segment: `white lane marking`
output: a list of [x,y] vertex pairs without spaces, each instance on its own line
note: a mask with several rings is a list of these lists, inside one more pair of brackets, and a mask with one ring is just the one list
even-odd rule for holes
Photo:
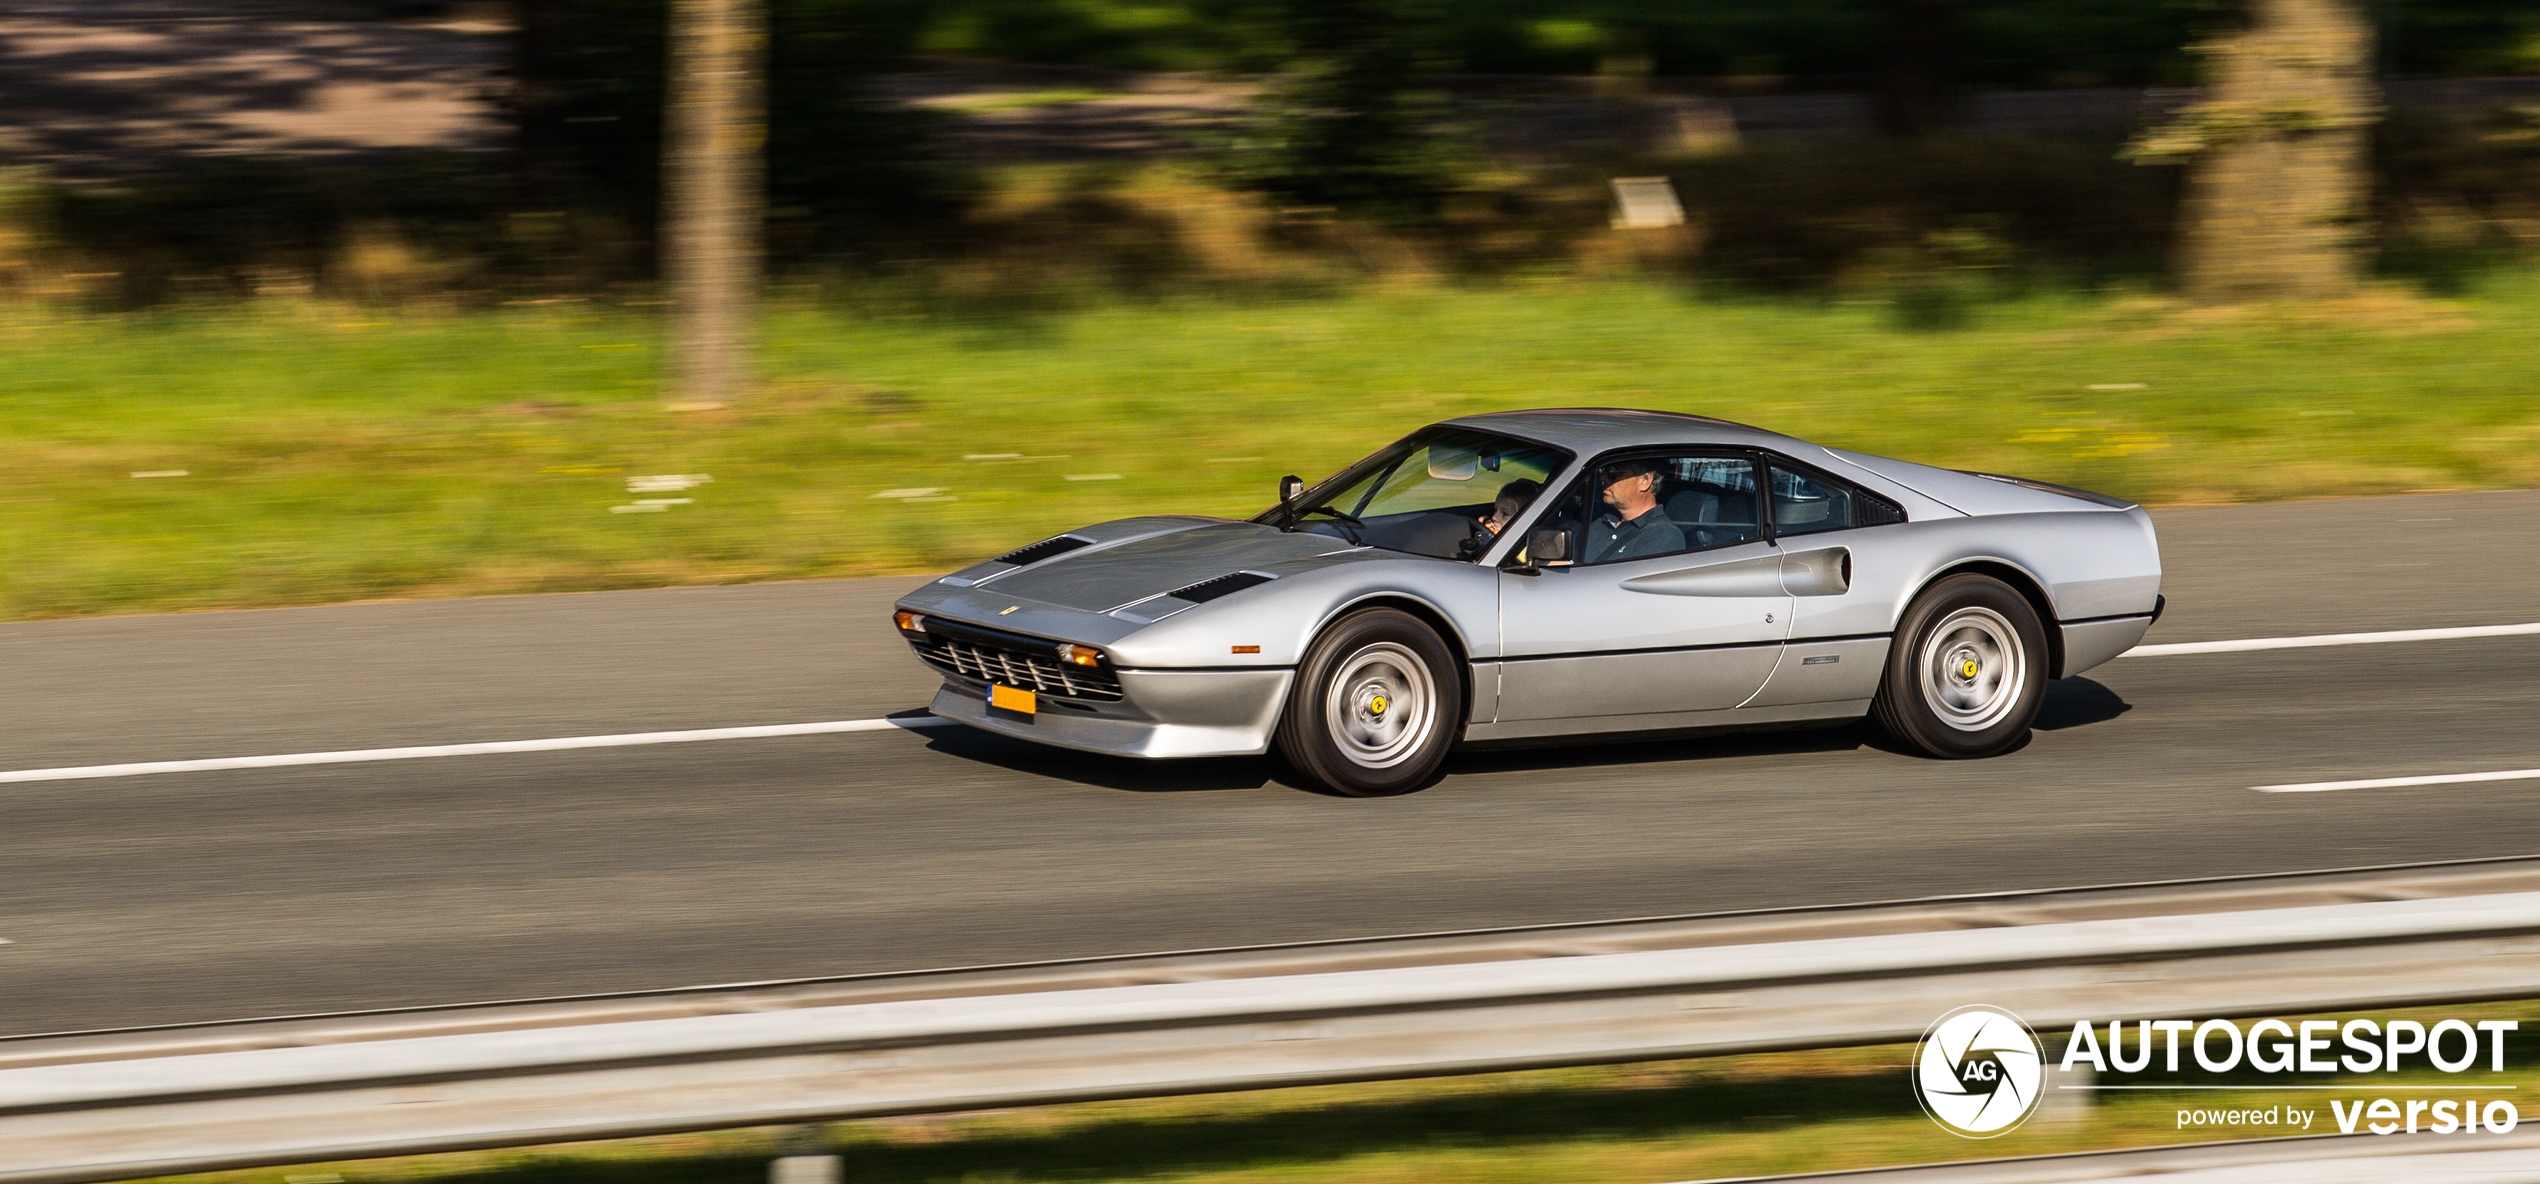
[[2540,779],[2540,768],[2491,772],[2401,777],[2273,785],[2252,787],[2255,791],[2265,793],[2305,793],[2368,789],[2408,787]]
[[2520,624],[2299,636],[2136,646],[2119,657],[2143,657],[2240,652],[2540,634],[2540,622]]
[[[157,774],[371,762],[458,756],[560,751],[725,740],[865,732],[940,726],[954,722],[937,717],[913,717],[902,719],[875,719],[406,747],[0,771],[0,784],[123,777]],[[2255,639],[2135,647],[2120,657],[2215,653],[2539,634],[2540,623]],[[2264,792],[2299,792],[2319,788],[2362,788],[2540,777],[2540,770],[2500,774],[2475,774],[2429,779],[2406,778],[2354,783],[2322,783],[2314,787],[2259,787]]]
[[161,774],[389,761],[459,756],[539,752],[829,734],[871,732],[950,725],[956,721],[930,716],[768,725],[472,743],[133,763],[77,767],[0,771],[0,784],[122,777]]

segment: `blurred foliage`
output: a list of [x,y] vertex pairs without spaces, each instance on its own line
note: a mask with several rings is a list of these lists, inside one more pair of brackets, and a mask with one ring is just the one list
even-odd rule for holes
[[1225,157],[1238,184],[1266,193],[1282,206],[1323,209],[1402,224],[1425,222],[1435,215],[1458,170],[1450,159],[1442,96],[1422,83],[1440,64],[1433,32],[1437,20],[1428,0],[1285,0],[1276,22],[1283,36],[1284,66]]
[[1285,37],[1276,0],[961,0],[930,6],[914,46],[922,52],[1133,70],[1272,70],[1284,62]]
[[[1879,31],[1900,0],[1796,0],[1668,5],[1622,0],[771,0],[769,264],[781,282],[960,315],[1189,292],[1298,294],[1371,277],[1637,273],[1771,290],[1891,294],[1903,323],[1945,328],[1984,303],[2044,284],[2161,281],[2178,202],[2174,172],[2117,164],[2114,141],[2080,136],[1980,139],[1942,129],[1911,141],[1848,137],[1657,151],[1664,106],[1633,98],[1651,74],[1786,75],[1857,88],[1879,67]],[[498,156],[418,153],[346,161],[222,159],[171,166],[104,186],[53,186],[21,173],[0,184],[0,295],[54,292],[109,310],[259,295],[309,294],[379,303],[644,295],[652,275],[664,0],[520,0],[516,151]],[[873,82],[919,52],[1049,61],[1262,70],[1268,93],[1201,170],[1151,162],[1019,166],[958,155],[945,128],[965,115],[882,101]],[[2378,132],[2375,188],[2382,269],[2450,287],[2536,247],[2529,118],[2501,114],[2397,121]],[[1957,85],[2160,80],[2186,67],[2182,48],[2236,11],[2230,0],[1959,0],[1948,7]],[[2400,69],[2540,69],[2540,9],[2523,0],[2382,0],[2383,50]],[[1606,70],[1593,128],[1574,120],[1544,153],[1493,159],[1475,128],[1535,100],[1442,91],[1456,70]],[[1671,175],[1694,221],[1681,235],[1618,235],[1607,228],[1610,176]]]
[[[1460,0],[1432,9],[1433,42],[1447,69],[1487,73],[1595,73],[1614,56],[1644,57],[1655,74],[1702,76],[1861,76],[1881,67],[1886,10],[1898,0],[1787,0],[1687,3],[1664,0]],[[1273,69],[1286,61],[1275,0],[948,0],[929,9],[915,43],[928,52],[1130,69]],[[2186,82],[2194,74],[2183,48],[2237,11],[2231,0],[1956,0],[1955,24],[1963,41],[1955,56],[1963,82],[1980,85],[2065,86]],[[2385,28],[2384,69],[2409,74],[2540,73],[2540,10],[2524,0],[2376,0],[2376,15]]]
[[[928,133],[931,113],[881,101],[865,83],[910,50],[932,7],[915,0],[776,0],[770,6],[767,72],[769,246],[776,259],[868,253],[930,222],[940,223],[956,212],[966,186]],[[530,206],[606,211],[623,222],[637,253],[649,256],[656,213],[667,0],[519,0],[518,106],[519,178]]]
[[[1192,164],[1097,162],[983,168],[935,207],[872,215],[841,232],[794,207],[775,213],[773,270],[780,286],[815,289],[838,301],[955,318],[1194,294],[1273,297],[1331,292],[1370,280],[1636,274],[1690,284],[1773,292],[1889,296],[1939,311],[1908,319],[1940,327],[1966,308],[2040,289],[2165,284],[2182,175],[2121,162],[2114,137],[1857,137],[1771,142],[1682,154],[1623,153],[1524,167],[1469,162],[1405,182],[1375,169],[1323,178],[1229,177]],[[651,244],[631,212],[602,203],[526,205],[501,161],[453,154],[363,165],[236,159],[107,188],[50,186],[22,178],[1,196],[0,292],[113,309],[310,293],[383,305],[646,294]],[[2451,289],[2540,253],[2540,112],[2503,110],[2393,119],[2375,131],[2374,209],[2379,270]],[[1678,232],[1613,232],[1608,180],[1615,175],[1669,175],[1690,218]],[[1336,213],[1352,182],[1370,185],[1359,217]],[[1425,195],[1426,217],[1397,220],[1405,192]]]
[[51,196],[34,170],[23,168],[0,168],[0,297],[21,295],[35,279],[36,256],[49,230]]
[[106,308],[138,308],[175,301],[299,294],[328,272],[333,254],[366,227],[392,228],[418,259],[441,259],[429,286],[439,291],[483,286],[494,274],[536,278],[541,284],[571,284],[603,277],[589,273],[622,234],[529,215],[505,216],[513,195],[507,178],[482,159],[462,154],[416,154],[357,164],[249,158],[214,159],[109,186],[65,186],[54,189],[49,232],[73,269],[93,278],[85,293],[90,302]]
[[1767,289],[1884,289],[1978,267],[2005,281],[2096,286],[2121,277],[2155,281],[2163,270],[2177,197],[2175,172],[2134,168],[2116,159],[2113,141],[1940,137],[1911,141],[1875,139],[1773,145],[1696,157],[1669,168],[1690,214],[1710,231],[1693,268],[1699,273]]
[[2376,174],[2388,180],[2376,191],[2379,271],[2416,280],[2437,292],[2460,292],[2501,261],[2540,252],[2540,103],[2511,105],[2449,117],[2414,115],[2393,117],[2380,129],[2375,142]]

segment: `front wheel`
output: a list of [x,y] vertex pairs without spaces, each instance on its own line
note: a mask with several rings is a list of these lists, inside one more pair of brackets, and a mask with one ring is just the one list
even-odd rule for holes
[[1872,715],[1891,736],[1932,756],[1955,759],[1986,757],[2005,752],[2027,736],[2042,705],[2047,679],[2047,645],[2042,623],[2027,599],[1999,580],[1971,573],[1946,577],[1932,585],[1909,607],[1897,630]]
[[1358,798],[1409,793],[1426,785],[1444,759],[1463,714],[1462,692],[1451,651],[1431,628],[1417,618],[1393,609],[1370,609],[1342,618],[1313,643],[1301,664],[1277,733],[1278,750],[1296,769],[1338,793]]

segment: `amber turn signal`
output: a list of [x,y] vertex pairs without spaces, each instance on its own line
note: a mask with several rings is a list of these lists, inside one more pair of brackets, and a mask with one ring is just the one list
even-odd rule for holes
[[1235,654],[1258,654],[1262,651],[1259,645],[1235,645],[1230,647],[1230,653]]
[[923,623],[925,619],[921,614],[906,610],[899,610],[894,613],[894,620],[897,627],[904,632],[925,633]]
[[1094,647],[1068,643],[1057,646],[1057,652],[1061,661],[1085,667],[1099,667],[1101,656],[1099,650]]

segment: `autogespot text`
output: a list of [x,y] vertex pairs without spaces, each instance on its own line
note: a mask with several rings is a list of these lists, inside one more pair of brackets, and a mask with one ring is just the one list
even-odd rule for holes
[[[2518,1021],[2444,1019],[2429,1025],[2411,1020],[2257,1020],[2244,1030],[2236,1020],[2110,1020],[2102,1031],[2086,1021],[2073,1025],[2059,1068],[2066,1073],[2084,1065],[2098,1073],[2136,1073],[2154,1068],[2177,1074],[2186,1058],[2208,1073],[2227,1073],[2246,1068],[2262,1074],[2398,1073],[2402,1068],[2428,1067],[2444,1075],[2503,1073],[2506,1034],[2518,1029]],[[2349,1080],[2334,1083],[2363,1097],[2324,1098],[2330,1121],[2340,1133],[2407,1134],[2507,1133],[2517,1126],[2520,1111],[2512,1099],[2493,1096],[2511,1085],[2481,1085],[2475,1077],[2431,1087],[2393,1087],[2423,1091],[2416,1097],[2374,1097],[2371,1084]],[[2312,1131],[2321,1109],[2281,1103],[2260,1108],[2217,1104],[2178,1108],[2176,1127],[2270,1127]],[[2264,1091],[2279,1085],[2207,1087]],[[2441,1097],[2452,1089],[2486,1096]]]

